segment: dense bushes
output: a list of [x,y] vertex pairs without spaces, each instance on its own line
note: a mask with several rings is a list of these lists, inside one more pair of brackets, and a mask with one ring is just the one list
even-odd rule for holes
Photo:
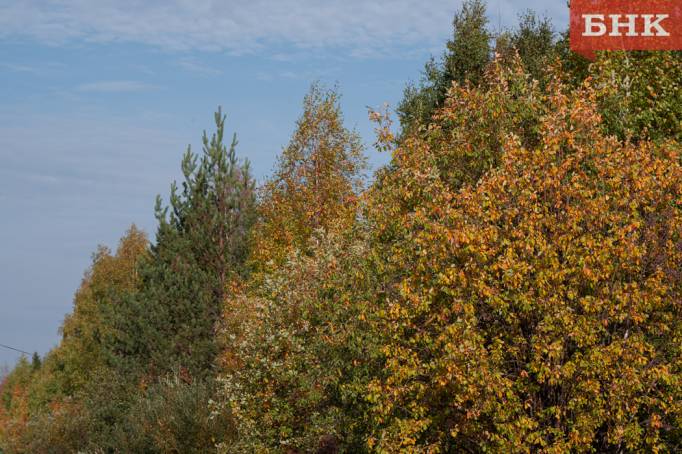
[[212,418],[208,403],[214,394],[212,382],[192,380],[180,374],[173,374],[153,384],[132,403],[123,425],[127,435],[117,443],[111,445],[111,450],[117,450],[121,452],[157,452],[202,453],[212,450],[218,441],[229,439],[234,431],[229,413],[223,413]]
[[310,242],[310,255],[295,254],[277,271],[269,275],[257,290],[246,296],[239,296],[233,304],[242,312],[251,314],[242,326],[238,338],[230,328],[223,332],[234,360],[219,380],[223,395],[216,408],[216,413],[231,412],[238,426],[236,444],[222,443],[220,452],[269,452],[285,449],[300,452],[313,452],[326,442],[353,451],[363,450],[364,443],[366,403],[364,399],[366,384],[377,354],[364,315],[368,309],[366,303],[372,295],[372,270],[366,267],[366,242],[337,234],[319,231]]
[[[548,113],[542,117],[539,143],[526,149],[515,136],[507,138],[498,166],[467,185],[453,184],[444,170],[461,165],[441,163],[443,145],[430,143],[431,136],[408,138],[393,152],[399,168],[383,182],[375,223],[381,241],[387,241],[391,249],[381,249],[387,263],[399,275],[393,297],[377,303],[387,367],[370,386],[376,423],[370,445],[382,450],[523,452],[541,450],[548,452],[642,450],[671,450],[679,440],[681,360],[679,339],[682,332],[680,267],[682,258],[682,171],[679,145],[624,145],[601,134],[594,91],[588,86],[576,93],[555,81],[548,95]],[[438,118],[448,118],[448,110],[466,106],[456,90]],[[447,140],[448,147],[467,147]]]

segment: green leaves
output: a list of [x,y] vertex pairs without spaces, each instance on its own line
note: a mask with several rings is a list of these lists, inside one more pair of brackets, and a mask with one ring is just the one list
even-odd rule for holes
[[468,83],[477,85],[483,81],[485,71],[490,61],[492,35],[487,29],[486,4],[480,0],[467,0],[455,16],[453,22],[453,38],[447,42],[447,49],[440,63],[432,58],[425,66],[422,79],[418,85],[408,85],[404,92],[404,96],[397,110],[402,129],[407,131],[420,125],[424,126],[430,122],[431,115],[441,106],[453,82],[462,86]]
[[678,52],[610,52],[600,56],[599,60],[591,67],[591,75],[598,90],[600,111],[604,118],[604,127],[607,133],[615,135],[623,140],[652,140],[657,141],[672,139],[679,141],[682,137],[682,87],[679,83],[682,79],[682,60]]

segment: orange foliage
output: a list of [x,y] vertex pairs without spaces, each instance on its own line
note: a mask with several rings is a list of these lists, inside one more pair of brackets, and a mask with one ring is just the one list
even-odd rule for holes
[[[384,452],[443,452],[447,451],[548,452],[623,450],[665,451],[681,439],[682,409],[682,153],[677,143],[627,145],[601,135],[594,90],[588,85],[575,93],[555,81],[539,110],[538,141],[522,141],[510,134],[497,153],[489,143],[455,139],[472,135],[468,125],[481,111],[480,96],[456,87],[429,131],[411,135],[394,150],[394,166],[384,176],[372,197],[370,216],[376,228],[378,266],[394,274],[394,289],[378,308],[387,369],[369,386],[376,427],[369,446]],[[501,96],[501,116],[514,101]],[[487,134],[484,126],[475,133]]]

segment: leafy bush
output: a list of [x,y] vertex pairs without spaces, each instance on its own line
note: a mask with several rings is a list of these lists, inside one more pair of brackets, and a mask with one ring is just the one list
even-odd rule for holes
[[[682,320],[679,303],[682,299],[682,172],[679,143],[626,145],[600,134],[601,118],[597,111],[597,94],[589,85],[576,93],[555,80],[549,87],[547,112],[539,127],[539,142],[525,147],[512,134],[503,147],[498,166],[482,174],[466,172],[472,178],[463,185],[447,177],[462,168],[459,155],[475,160],[486,148],[465,155],[469,142],[451,142],[449,136],[438,135],[437,144],[419,135],[411,136],[394,150],[394,170],[380,185],[372,218],[386,269],[395,274],[395,286],[389,297],[379,301],[377,333],[383,333],[386,369],[369,387],[375,418],[370,447],[383,452],[497,451],[508,452],[672,451],[680,439],[682,411]],[[468,107],[455,96],[435,118],[447,119]],[[453,127],[466,128],[466,121]]]
[[367,306],[361,302],[370,297],[372,270],[367,267],[365,242],[345,236],[318,232],[310,244],[311,255],[295,254],[252,293],[238,297],[228,307],[251,316],[240,321],[241,331],[235,336],[235,329],[226,329],[224,334],[231,365],[219,379],[223,398],[216,407],[216,414],[232,413],[236,421],[238,433],[234,443],[222,443],[220,452],[314,452],[326,443],[348,452],[357,452],[364,447],[364,435],[367,431],[366,402],[364,398],[367,380],[375,362],[366,320]]
[[599,93],[599,107],[604,119],[604,127],[608,133],[617,135],[620,139],[643,140],[663,140],[668,138],[682,141],[682,52],[607,52],[589,69]]

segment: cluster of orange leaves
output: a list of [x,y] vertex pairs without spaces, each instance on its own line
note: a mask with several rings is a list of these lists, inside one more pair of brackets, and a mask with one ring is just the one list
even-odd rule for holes
[[376,428],[368,443],[379,452],[443,452],[455,448],[463,451],[524,452],[587,452],[592,450],[665,451],[682,440],[682,159],[679,143],[631,145],[603,135],[594,91],[588,82],[577,91],[554,81],[544,95],[528,84],[525,98],[518,97],[518,73],[498,70],[487,95],[468,87],[453,87],[445,107],[434,118],[434,124],[407,137],[393,151],[394,164],[374,191],[370,217],[375,224],[380,267],[394,276],[394,291],[378,306],[379,330],[385,332],[386,370],[369,384]]

